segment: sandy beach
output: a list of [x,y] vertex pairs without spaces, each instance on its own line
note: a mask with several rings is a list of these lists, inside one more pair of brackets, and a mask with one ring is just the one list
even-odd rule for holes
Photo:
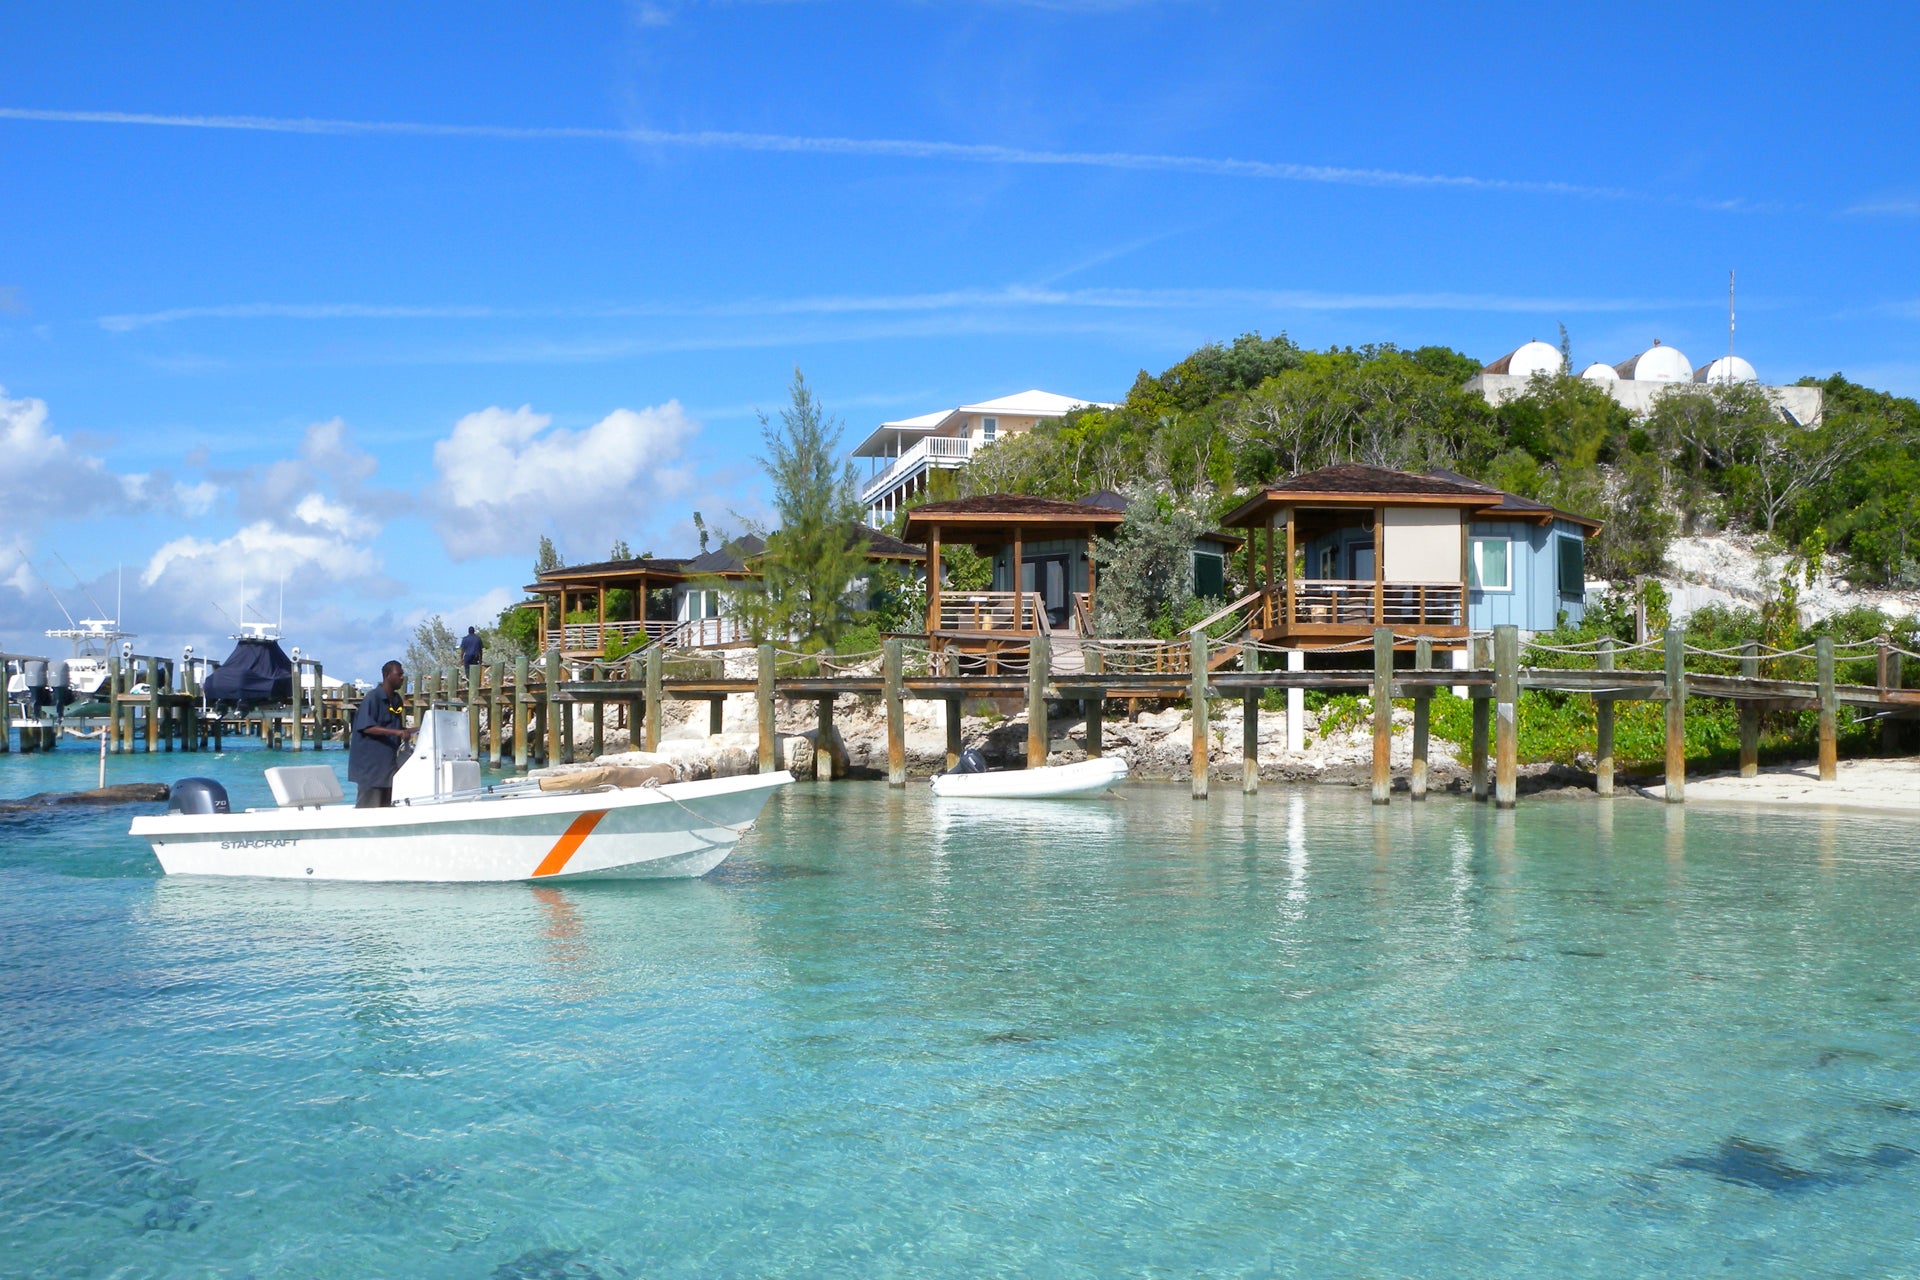
[[[1686,779],[1685,796],[1688,803],[1738,802],[1799,807],[1821,806],[1920,814],[1920,759],[1862,759],[1840,761],[1835,782],[1819,782],[1814,761],[1764,767],[1755,778],[1742,778],[1735,772]],[[1650,795],[1664,796],[1664,786],[1647,788]]]

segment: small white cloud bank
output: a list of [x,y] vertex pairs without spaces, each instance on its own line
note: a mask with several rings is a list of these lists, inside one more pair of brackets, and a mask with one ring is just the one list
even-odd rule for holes
[[640,410],[618,409],[583,430],[553,429],[551,416],[524,406],[518,409],[490,408],[461,417],[448,437],[435,443],[436,523],[449,557],[458,560],[498,554],[531,554],[541,534],[550,532],[565,546],[603,546],[654,520],[662,504],[687,494],[694,476],[681,458],[700,428],[676,400]]

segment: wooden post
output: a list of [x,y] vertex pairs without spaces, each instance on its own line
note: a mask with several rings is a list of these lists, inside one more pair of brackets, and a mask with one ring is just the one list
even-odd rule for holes
[[[1760,732],[1760,711],[1756,701],[1744,698],[1737,705],[1739,736],[1739,777],[1750,778],[1757,776]],[[1757,679],[1760,673],[1759,644],[1758,640],[1748,640],[1742,645],[1741,674],[1744,678]]]
[[1670,623],[1665,636],[1665,675],[1667,695],[1665,756],[1666,774],[1664,793],[1667,804],[1684,803],[1685,773],[1685,707],[1687,694],[1684,661],[1684,632],[1681,626]]
[[562,763],[573,763],[576,757],[575,744],[575,703],[571,699],[564,701],[557,700],[552,703],[553,713],[559,717],[560,725],[560,751]]
[[818,699],[817,725],[814,758],[814,781],[832,780],[836,772],[836,762],[832,746],[834,731],[834,696],[828,695]]
[[527,656],[521,655],[515,657],[514,670],[513,719],[513,743],[514,765],[516,771],[524,773],[528,767],[528,744],[527,723],[532,703],[528,690],[530,662]]
[[[1429,752],[1431,689],[1422,686],[1412,691],[1413,709],[1412,749],[1409,786],[1411,799],[1419,802],[1427,798],[1429,786]],[[1416,670],[1426,671],[1432,669],[1432,640],[1427,637],[1418,637],[1415,643],[1414,665]]]
[[1048,758],[1049,730],[1046,694],[1050,673],[1050,638],[1043,634],[1036,634],[1031,641],[1027,698],[1027,768],[1045,767]]
[[[1259,715],[1262,695],[1258,687],[1247,691],[1243,696],[1243,793],[1249,795],[1257,794],[1259,787]],[[1243,669],[1249,673],[1257,673],[1260,668],[1260,654],[1250,637],[1241,649]],[[1249,539],[1250,555],[1253,542]]]
[[503,746],[503,730],[501,720],[501,688],[505,678],[505,663],[496,660],[488,669],[488,708],[487,715],[489,738],[489,765],[496,770],[502,766]]
[[931,528],[929,538],[929,559],[927,573],[928,601],[927,631],[930,635],[940,630],[941,556],[941,529],[936,525]]
[[[1472,722],[1470,747],[1471,793],[1475,800],[1484,801],[1489,798],[1489,780],[1490,692],[1484,685],[1474,685],[1471,690]],[[1475,637],[1470,640],[1471,666],[1480,671],[1491,667],[1490,642],[1486,637]]]
[[644,751],[657,752],[661,735],[664,706],[662,687],[662,655],[659,647],[650,647],[646,652],[645,678]]
[[709,698],[709,736],[718,736],[724,733],[725,711],[726,700],[725,695]]
[[297,753],[303,749],[304,742],[303,709],[304,697],[303,660],[295,660],[292,664],[292,679],[290,704],[289,749]]
[[1495,706],[1494,711],[1495,762],[1494,777],[1494,800],[1496,808],[1509,809],[1515,806],[1517,799],[1517,714],[1519,655],[1519,631],[1517,625],[1506,624],[1494,627]]
[[[1889,645],[1883,645],[1884,666],[1881,682],[1883,691],[1900,690],[1903,686],[1903,654]],[[1899,744],[1899,724],[1891,714],[1883,714],[1881,721],[1881,750],[1887,754],[1894,754]]]
[[963,734],[963,697],[951,694],[945,698],[945,768],[952,769],[957,765],[964,747]]
[[757,661],[756,704],[758,735],[758,770],[762,773],[771,773],[779,768],[775,714],[775,681],[776,657],[772,644],[762,644],[757,647]]
[[1837,701],[1835,687],[1835,664],[1832,635],[1822,635],[1816,638],[1816,660],[1819,697],[1818,730],[1818,775],[1821,782],[1831,782],[1837,779]]
[[1208,669],[1208,639],[1203,630],[1196,630],[1191,633],[1190,652],[1191,679],[1190,694],[1192,725],[1191,792],[1194,800],[1206,800],[1209,794],[1209,755],[1210,739],[1207,689]]
[[559,762],[557,753],[558,745],[554,716],[557,705],[553,699],[559,685],[561,659],[559,650],[549,649],[545,656],[545,680],[541,702],[540,756],[543,764],[549,766]]
[[[1595,700],[1596,730],[1595,782],[1596,796],[1610,799],[1615,793],[1615,700],[1609,696],[1597,696]],[[1608,671],[1614,670],[1615,657],[1611,637],[1602,637],[1596,655],[1597,670]]]
[[1012,627],[1016,633],[1026,630],[1025,609],[1025,597],[1023,587],[1023,536],[1021,530],[1016,526],[1012,551],[1012,584],[1014,593]]
[[469,737],[469,744],[477,760],[481,756],[484,746],[480,731],[481,696],[481,668],[477,663],[463,667],[464,687],[464,700]]
[[888,785],[895,788],[905,787],[907,778],[905,730],[902,686],[904,657],[902,641],[896,638],[884,641],[882,666],[887,737]]
[[1373,635],[1374,672],[1372,685],[1373,723],[1371,798],[1373,805],[1389,804],[1391,787],[1392,688],[1394,637],[1391,627],[1376,626]]
[[[591,714],[592,753],[595,760],[605,754],[605,698],[596,692],[592,697]],[[599,672],[595,663],[589,662],[583,673],[587,682],[598,682]]]

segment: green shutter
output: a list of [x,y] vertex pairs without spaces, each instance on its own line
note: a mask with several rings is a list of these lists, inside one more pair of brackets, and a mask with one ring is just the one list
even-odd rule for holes
[[1558,539],[1558,590],[1561,595],[1577,598],[1584,598],[1583,538],[1561,535]]
[[1201,598],[1223,598],[1225,593],[1224,559],[1219,555],[1196,551],[1193,556],[1194,596]]

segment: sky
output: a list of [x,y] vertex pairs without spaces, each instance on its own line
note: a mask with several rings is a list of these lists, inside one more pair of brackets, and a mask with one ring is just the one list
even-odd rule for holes
[[1255,331],[1308,344],[1447,344],[1485,361],[1567,327],[1576,364],[1622,361],[1659,339],[1702,363],[1727,349],[1727,272],[1739,272],[1737,348],[1769,383],[1836,372],[1902,394],[1920,393],[1920,176],[1915,163],[1920,22],[1908,7],[1783,5],[1477,5],[1016,0],[648,0],[630,4],[10,6],[0,11],[0,497],[0,648],[59,657],[44,628],[117,607],[140,652],[225,652],[236,617],[273,620],[332,674],[367,677],[435,613],[463,631],[518,598],[543,533],[572,561],[603,559],[616,539],[664,556],[696,550],[692,513],[725,530],[766,516],[759,414],[777,413],[798,368],[854,443],[880,422],[1031,388],[1107,400],[1203,343]]

